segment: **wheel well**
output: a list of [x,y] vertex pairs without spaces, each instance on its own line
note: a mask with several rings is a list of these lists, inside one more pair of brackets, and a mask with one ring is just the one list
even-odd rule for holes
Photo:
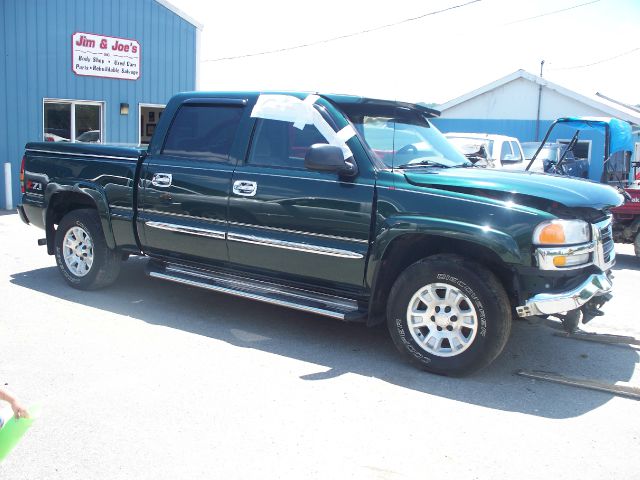
[[87,208],[97,209],[97,205],[93,199],[87,195],[82,194],[75,192],[65,192],[56,194],[52,196],[49,202],[46,215],[46,228],[47,250],[48,254],[53,255],[54,251],[55,237],[55,225],[59,224],[62,218],[71,211],[78,209]]
[[372,295],[369,310],[368,325],[374,325],[385,321],[387,298],[392,287],[401,272],[414,263],[422,259],[436,255],[447,254],[453,254],[470,259],[486,267],[494,273],[505,289],[512,302],[516,295],[516,285],[514,281],[514,272],[504,264],[498,255],[488,248],[465,240],[420,234],[406,234],[397,238],[388,246],[380,263],[372,288]]

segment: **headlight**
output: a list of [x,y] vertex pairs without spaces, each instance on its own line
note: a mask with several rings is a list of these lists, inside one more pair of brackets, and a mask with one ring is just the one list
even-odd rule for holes
[[544,270],[550,270],[574,268],[579,268],[587,265],[591,260],[595,245],[591,241],[591,225],[581,220],[552,220],[543,222],[536,227],[533,234],[533,243],[539,246],[535,253],[537,259],[538,267]]
[[582,220],[551,220],[539,224],[534,231],[533,236],[533,243],[537,245],[574,245],[588,242],[591,240],[590,225],[586,222]]

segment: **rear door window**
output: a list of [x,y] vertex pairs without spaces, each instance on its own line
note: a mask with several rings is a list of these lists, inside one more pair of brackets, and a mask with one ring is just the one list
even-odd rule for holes
[[243,109],[236,106],[224,106],[201,104],[194,105],[183,105],[179,110],[169,130],[162,152],[163,154],[181,157],[197,158],[221,162],[229,161],[229,156],[243,113]]

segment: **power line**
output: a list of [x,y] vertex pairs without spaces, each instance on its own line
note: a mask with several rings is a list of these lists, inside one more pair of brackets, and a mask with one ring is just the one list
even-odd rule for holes
[[405,19],[400,21],[371,28],[322,40],[286,47],[265,51],[234,56],[224,57],[213,59],[204,60],[203,62],[217,62],[221,61],[252,57],[283,52],[314,46],[344,39],[366,34],[400,25],[406,23],[419,20],[424,18],[467,6],[476,3],[483,1],[481,0],[472,0],[465,3],[459,4],[439,10],[427,13],[414,17]]
[[569,7],[549,12],[543,13],[538,15],[525,18],[506,23],[502,26],[506,26],[523,22],[543,17],[563,12],[599,2],[601,0],[593,0],[588,2],[579,4]]
[[603,63],[625,56],[640,50],[640,46],[633,49],[598,61],[587,64],[567,67],[552,68],[553,71],[568,70],[578,69],[585,68],[597,65]]

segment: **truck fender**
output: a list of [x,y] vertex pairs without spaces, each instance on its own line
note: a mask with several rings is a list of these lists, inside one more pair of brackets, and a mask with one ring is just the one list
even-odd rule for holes
[[116,249],[116,244],[109,211],[106,195],[103,189],[100,185],[89,182],[79,182],[72,184],[48,183],[45,192],[45,227],[47,234],[47,243],[48,253],[52,254],[54,242],[53,234],[53,225],[50,225],[51,219],[49,208],[55,196],[71,193],[82,196],[94,205],[100,218],[107,246],[112,249]]
[[437,218],[433,217],[429,218],[414,216],[395,217],[386,220],[379,230],[374,246],[373,258],[383,258],[386,250],[393,240],[402,235],[409,234],[421,234],[435,237],[455,239],[470,242],[490,249],[506,263],[517,264],[521,262],[521,254],[517,242],[508,234],[492,227],[457,221],[451,219]]
[[[493,227],[479,225],[447,219],[417,216],[395,216],[385,220],[378,230],[367,268],[367,285],[371,286],[372,296],[369,313],[369,324],[375,324],[380,322],[387,293],[396,277],[404,268],[421,259],[439,253],[473,254],[473,252],[481,252],[490,258],[494,264],[500,264],[506,273],[511,265],[522,263],[521,254],[518,244],[512,236]],[[407,257],[401,262],[393,262],[393,272],[389,272],[384,262],[389,255],[393,255],[391,247],[408,238],[419,239],[424,239],[419,250],[407,252]]]

